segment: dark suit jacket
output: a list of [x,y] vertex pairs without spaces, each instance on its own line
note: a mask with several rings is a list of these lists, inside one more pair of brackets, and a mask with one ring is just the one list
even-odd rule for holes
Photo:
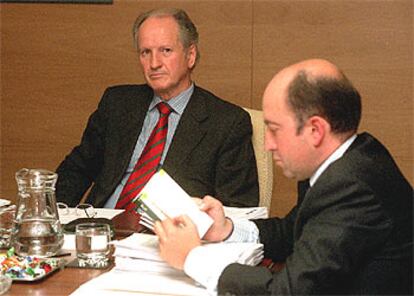
[[259,229],[260,239],[265,248],[265,256],[274,260],[286,260],[285,268],[274,274],[264,267],[252,267],[232,264],[223,271],[219,281],[219,291],[223,294],[227,292],[239,295],[263,295],[268,294],[281,295],[360,294],[380,295],[385,294],[412,294],[413,210],[413,189],[401,173],[386,148],[369,134],[364,133],[358,136],[343,157],[331,164],[304,196],[298,199],[298,205],[283,219],[274,218],[255,221]]
[[[252,127],[249,114],[239,107],[218,98],[208,91],[195,87],[192,97],[183,113],[166,157],[163,167],[183,188],[189,195],[201,197],[208,194],[218,197],[226,206],[258,206],[259,195],[256,163],[251,139]],[[103,207],[121,180],[129,163],[150,103],[153,97],[153,90],[146,85],[126,85],[107,88],[96,111],[91,115],[81,141],[57,168],[58,178],[56,189],[57,200],[62,201],[71,206],[77,205],[86,190],[93,184],[86,201],[98,207]]]

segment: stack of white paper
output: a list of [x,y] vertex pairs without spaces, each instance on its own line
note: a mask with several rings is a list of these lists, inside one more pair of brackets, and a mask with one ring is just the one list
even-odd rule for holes
[[[158,237],[153,235],[138,233],[134,234],[122,240],[112,242],[116,247],[115,254],[115,269],[126,271],[141,271],[146,272],[150,271],[165,274],[177,276],[186,276],[181,272],[171,267],[163,261],[159,254],[158,243]],[[203,254],[208,254],[205,259],[214,258],[220,262],[235,262],[250,265],[256,265],[260,263],[263,258],[263,245],[254,243],[205,243],[200,247],[204,249]]]
[[85,296],[98,295],[102,296],[135,295],[151,295],[190,296],[208,296],[207,290],[197,285],[191,278],[185,276],[181,277],[163,275],[161,276],[152,272],[132,272],[113,269],[83,284],[70,295],[73,296]]
[[0,197],[0,207],[6,206],[12,203],[11,202],[10,200],[2,199]]
[[207,290],[199,285],[182,271],[173,268],[166,263],[160,258],[158,248],[158,236],[139,233],[134,234],[122,240],[112,242],[115,246],[115,267],[110,271],[80,286],[72,295],[89,295],[94,294],[105,295],[117,295],[127,293],[132,293],[142,295],[208,295]]
[[[158,238],[154,235],[138,233],[134,234],[122,240],[112,242],[115,246],[115,267],[110,271],[80,286],[72,295],[90,295],[93,291],[93,294],[106,295],[116,295],[130,293],[164,295],[208,295],[208,291],[189,277],[182,271],[172,268],[161,259],[158,249]],[[205,250],[204,254],[208,254],[205,259],[216,258],[215,260],[227,262],[237,262],[242,264],[253,265],[259,264],[263,257],[263,245],[251,243],[209,243],[201,246]]]
[[114,257],[124,257],[137,258],[149,260],[154,261],[163,261],[159,254],[158,245],[158,237],[154,235],[142,233],[135,233],[124,239],[111,242],[115,247]]
[[253,207],[245,208],[229,207],[223,206],[225,215],[226,216],[234,220],[236,220],[241,218],[250,219],[248,220],[255,219],[263,219],[268,218],[268,209],[265,207]]

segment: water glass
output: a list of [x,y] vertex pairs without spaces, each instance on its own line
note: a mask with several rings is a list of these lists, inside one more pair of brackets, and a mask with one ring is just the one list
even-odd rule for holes
[[14,205],[8,205],[10,206],[1,207],[0,210],[0,248],[9,248],[10,242],[10,238],[13,226],[13,221],[15,216],[16,206]]
[[76,225],[75,231],[76,241],[76,250],[78,262],[79,266],[84,267],[103,267],[107,266],[109,262],[110,248],[109,242],[111,237],[110,228],[109,224],[97,223],[84,223]]

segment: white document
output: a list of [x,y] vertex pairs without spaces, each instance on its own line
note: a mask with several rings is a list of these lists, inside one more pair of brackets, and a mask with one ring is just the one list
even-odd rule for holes
[[[70,295],[75,296],[80,296],[101,295],[105,296],[118,295],[156,295],[205,296],[209,295],[207,290],[192,279],[182,271],[173,268],[163,261],[159,255],[158,246],[158,238],[154,235],[139,233],[135,233],[124,239],[112,242],[116,248],[114,255],[115,257],[115,266],[112,270],[97,277],[83,284],[75,291]],[[201,246],[204,261],[202,265],[211,263],[211,258],[227,264],[234,262],[250,265],[255,265],[259,264],[263,257],[263,245],[252,243],[206,243]]]
[[75,234],[66,234],[65,232],[64,237],[64,242],[62,248],[63,250],[72,251],[76,250],[76,239]]
[[184,276],[183,272],[176,269],[164,262],[154,261],[143,259],[138,259],[127,257],[115,256],[115,265],[114,269],[123,271],[140,272],[150,272],[157,273],[160,275],[170,275],[172,276],[177,275]]
[[115,246],[114,256],[128,257],[135,258],[139,258],[153,261],[157,261],[161,262],[163,261],[159,254],[158,241],[158,236],[154,235],[142,233],[134,233],[128,237],[121,240],[112,241],[111,243]]
[[197,284],[189,277],[183,274],[181,275],[162,275],[151,272],[138,272],[122,271],[114,269],[87,282],[82,285],[70,295],[75,296],[85,296],[98,295],[102,296],[123,295],[147,295],[194,296],[208,296],[207,290]]
[[255,207],[243,208],[231,207],[223,206],[225,215],[226,216],[234,220],[236,220],[241,218],[250,219],[263,219],[268,218],[268,209],[265,207]]
[[[223,243],[204,243],[200,248],[204,249],[203,254],[207,254],[204,257],[207,261],[214,257],[218,259],[214,260],[236,262],[249,265],[257,265],[263,258],[263,245],[255,243]],[[130,236],[122,240],[112,242],[116,248],[114,254],[116,258],[118,257],[147,260],[153,262],[164,262],[159,254],[158,241],[157,236],[148,234],[139,233],[135,233]],[[128,269],[126,266],[125,261],[122,261],[123,265],[123,269]],[[129,268],[133,271],[133,266]],[[131,265],[134,263],[131,260]]]
[[140,212],[145,218],[143,222],[147,227],[151,227],[151,220],[161,219],[162,221],[166,217],[173,218],[184,214],[188,215],[197,227],[200,237],[203,237],[214,221],[205,212],[201,211],[191,197],[167,174],[167,172],[162,169],[155,174],[154,174],[138,195],[134,200],[143,205]]
[[11,201],[10,200],[2,199],[0,197],[0,207],[6,206],[11,204]]

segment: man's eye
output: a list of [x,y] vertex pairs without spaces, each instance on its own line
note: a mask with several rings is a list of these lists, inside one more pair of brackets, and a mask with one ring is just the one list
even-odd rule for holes
[[141,50],[140,53],[141,56],[145,56],[148,55],[149,51],[150,50],[145,49],[143,50]]
[[270,133],[275,134],[276,134],[279,129],[275,127],[267,127],[267,129]]
[[163,48],[162,51],[164,54],[170,54],[172,51],[172,49],[170,48]]

